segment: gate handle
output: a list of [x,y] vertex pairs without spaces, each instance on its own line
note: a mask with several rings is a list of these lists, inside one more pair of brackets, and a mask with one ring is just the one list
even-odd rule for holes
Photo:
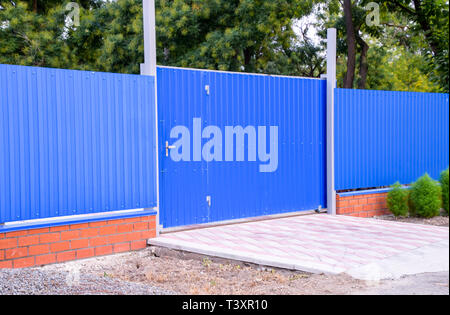
[[165,149],[166,157],[170,156],[169,155],[169,149],[173,149],[177,147],[173,145],[169,145],[167,140],[166,142],[165,142],[166,146],[165,144]]

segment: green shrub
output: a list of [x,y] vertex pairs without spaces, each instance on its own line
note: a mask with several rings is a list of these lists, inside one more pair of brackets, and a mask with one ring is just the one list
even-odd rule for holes
[[447,213],[448,215],[449,211],[449,169],[446,170],[441,173],[441,175],[440,180],[442,192],[442,203],[443,207]]
[[437,182],[430,178],[428,174],[425,174],[416,181],[412,186],[410,190],[409,197],[410,213],[422,217],[428,218],[436,216],[440,214],[441,202],[441,188]]
[[387,196],[387,205],[390,211],[396,216],[406,216],[408,213],[408,197],[409,193],[408,190],[402,188],[399,182],[396,182],[392,187]]

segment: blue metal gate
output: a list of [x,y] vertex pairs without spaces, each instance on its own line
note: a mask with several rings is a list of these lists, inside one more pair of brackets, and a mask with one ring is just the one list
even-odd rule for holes
[[[164,228],[315,209],[326,206],[325,140],[326,84],[325,80],[261,75],[255,75],[160,67],[157,72],[158,92],[160,167],[160,221]],[[189,151],[179,147],[182,130],[189,138]],[[211,153],[214,157],[208,155],[212,138],[217,141]],[[236,131],[227,143],[227,130]],[[276,149],[270,147],[275,137],[278,141]],[[264,153],[270,153],[270,160]],[[238,139],[239,131],[242,138]]]

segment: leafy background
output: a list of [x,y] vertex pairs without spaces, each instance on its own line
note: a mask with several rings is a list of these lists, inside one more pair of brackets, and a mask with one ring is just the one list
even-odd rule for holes
[[[368,0],[156,0],[157,48],[157,62],[163,65],[262,73],[318,77],[325,72],[326,28],[336,27],[338,31],[337,79],[339,87],[409,91],[449,92],[448,45],[449,5],[447,0],[404,0],[376,1],[380,9],[380,25],[368,26],[366,22]],[[67,19],[66,1],[50,0],[0,0],[0,63],[126,73],[139,73],[139,66],[143,61],[142,18],[142,0],[80,0],[80,25],[76,27]]]

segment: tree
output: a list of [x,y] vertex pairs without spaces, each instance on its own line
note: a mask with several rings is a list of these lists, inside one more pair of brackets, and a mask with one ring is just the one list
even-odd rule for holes
[[61,39],[64,33],[65,21],[65,11],[57,8],[50,10],[48,15],[44,16],[36,14],[28,9],[26,3],[18,2],[17,4],[3,3],[0,12],[0,20],[3,25],[0,29],[0,63],[57,67],[70,67],[70,52],[68,48]]
[[[366,84],[369,65],[367,59],[367,55],[369,51],[369,45],[366,39],[369,36],[379,37],[380,30],[378,26],[369,26],[365,24],[367,12],[364,6],[370,1],[362,0],[353,1],[349,0],[340,1],[336,0],[331,0],[330,4],[323,13],[318,14],[319,21],[318,26],[323,30],[319,33],[323,38],[326,33],[326,28],[335,27],[338,33],[337,49],[338,56],[346,57],[346,64],[345,71],[342,78],[342,86],[345,88],[353,88],[356,82],[358,88],[362,89],[366,88]],[[357,74],[359,77],[356,81]]]
[[[314,11],[318,21],[314,24],[323,40],[329,27],[336,27],[338,31],[337,77],[339,86],[378,89],[410,89],[424,91],[435,91],[437,83],[448,90],[448,38],[448,13],[448,5],[441,5],[444,0],[436,0],[437,4],[431,4],[424,0],[419,0],[427,10],[421,9],[428,16],[432,14],[430,26],[434,45],[429,45],[418,19],[404,13],[400,14],[396,5],[381,4],[381,25],[369,27],[365,22],[368,13],[364,6],[371,0],[354,0],[343,3],[338,0],[170,0],[156,0],[157,62],[162,65],[317,77],[325,72],[325,41],[317,44],[306,36],[308,26],[294,30],[294,23]],[[74,26],[67,23],[65,5],[68,1],[48,0],[0,0],[0,62],[6,63],[128,73],[139,73],[139,64],[143,62],[142,17],[142,0],[80,0],[80,26]],[[343,4],[350,4],[351,21],[344,15]],[[437,50],[432,48],[436,43],[440,45]],[[409,8],[415,9],[411,1]],[[33,8],[37,2],[37,13]],[[397,0],[403,4],[407,0]]]
[[[64,6],[71,1],[67,0],[21,0],[17,1],[13,0],[0,0],[0,6],[4,6],[9,4],[14,6],[19,3],[23,3],[27,5],[28,10],[36,13],[46,15],[49,11],[49,10],[58,6]],[[76,2],[82,7],[86,9],[99,8],[102,4],[103,0],[74,0],[71,2]]]
[[[196,0],[156,0],[157,63],[164,65],[237,71],[260,72],[282,74],[305,75],[305,63],[310,61],[309,56],[316,63],[308,73],[323,73],[323,58],[312,58],[314,53],[318,54],[320,49],[311,46],[299,47],[292,29],[293,19],[311,12],[314,1],[276,0],[278,1],[260,0],[230,1],[226,0],[206,1]],[[140,0],[121,0],[107,4],[95,12],[95,20],[102,24],[90,26],[102,29],[104,35],[95,42],[103,43],[94,56],[98,56],[95,68],[102,71],[138,73],[140,64],[143,60],[142,23],[142,12]],[[86,32],[82,32],[83,25],[72,36],[76,36],[76,33],[90,33],[96,29],[87,26]]]
[[360,89],[365,89],[369,67],[367,57],[369,49],[369,45],[364,38],[366,36],[379,37],[383,29],[378,25],[373,24],[369,25],[366,20],[367,20],[368,11],[365,6],[371,1],[363,0],[357,0],[353,2],[350,0],[344,0],[343,4],[345,29],[347,48],[347,69],[344,81],[344,88],[351,88],[354,86],[354,82],[356,66],[356,56],[359,51],[359,79],[356,86]]
[[305,43],[304,45],[298,46],[294,46],[275,55],[273,60],[269,61],[266,66],[261,72],[269,74],[282,75],[309,77],[319,77],[326,72],[325,63],[326,59],[324,55],[321,47],[313,45],[312,43]]
[[389,10],[400,13],[415,23],[411,31],[416,33],[421,32],[425,38],[428,45],[427,53],[429,64],[429,69],[432,74],[432,79],[440,84],[442,91],[449,92],[449,57],[448,53],[449,45],[449,5],[448,0],[385,0],[383,3]]
[[102,71],[125,73],[139,73],[140,69],[140,64],[144,62],[143,30],[142,13],[142,6],[141,1],[131,0],[119,0],[106,5],[103,9],[96,12],[93,22],[97,20],[102,21],[102,25],[98,26],[95,24],[90,25],[90,29],[95,29],[99,28],[103,29],[102,36],[102,44],[99,48],[98,54],[95,65],[97,70]]
[[344,0],[343,3],[344,15],[346,35],[347,51],[347,69],[344,80],[344,88],[352,88],[353,86],[355,72],[356,60],[356,38],[354,24],[353,25],[352,5],[351,0]]
[[[352,26],[354,30],[354,36],[352,40],[355,47],[353,57],[349,52],[347,43],[348,39],[343,7],[344,3],[338,0],[331,0],[317,16],[317,27],[322,30],[318,33],[322,38],[326,38],[326,28],[335,27],[338,33],[337,44],[337,74],[338,86],[354,88],[385,89],[390,90],[394,89],[416,91],[439,91],[439,87],[432,81],[435,71],[430,71],[424,46],[424,34],[414,31],[415,22],[403,15],[387,10],[386,5],[380,4],[380,12],[379,25],[367,25],[366,20],[369,11],[365,9],[369,1],[361,0],[355,0],[351,2]],[[353,60],[353,66],[348,67],[349,60]],[[353,80],[344,81],[354,75]]]
[[[292,27],[293,19],[309,13],[315,1],[275,0],[219,0],[211,1],[189,0],[156,0],[158,51],[158,60],[159,64],[227,70],[261,72],[267,70],[270,62],[291,49],[291,44],[295,36]],[[119,0],[112,2],[96,1],[81,1],[80,26],[74,27],[65,24],[65,1],[37,1],[38,9],[35,13],[33,1],[10,1],[0,0],[1,20],[4,26],[0,31],[2,47],[2,62],[31,65],[50,66],[60,65],[68,68],[135,73],[139,73],[139,65],[143,60],[142,19],[142,3],[138,0]]]
[[424,66],[424,57],[409,51],[403,47],[392,47],[374,46],[368,54],[368,59],[372,61],[369,64],[369,74],[367,80],[367,89],[374,89],[402,91],[431,92],[439,92],[439,86],[433,83],[430,79]]
[[157,4],[158,60],[162,63],[177,66],[185,66],[214,69],[253,72],[260,72],[267,67],[269,63],[275,59],[276,54],[290,48],[295,35],[292,28],[293,19],[301,17],[310,13],[316,1],[278,0],[217,0],[213,1],[191,0],[159,0]]

